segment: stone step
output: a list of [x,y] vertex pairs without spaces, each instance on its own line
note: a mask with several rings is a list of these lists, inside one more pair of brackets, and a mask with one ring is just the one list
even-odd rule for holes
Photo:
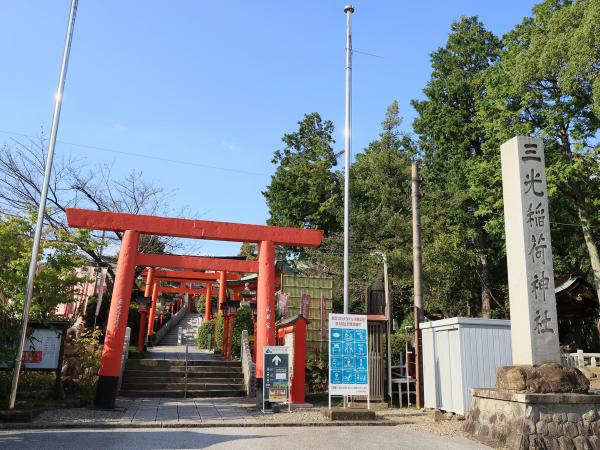
[[[185,367],[185,361],[181,360],[148,359],[128,359],[126,367],[134,369],[138,367],[148,368],[151,367]],[[217,359],[212,360],[188,360],[187,365],[190,367],[206,367],[223,366],[235,368],[236,367],[241,367],[241,361],[232,361]]]
[[[125,375],[123,381],[124,384],[141,384],[164,383],[183,383],[184,378],[183,376],[177,377],[145,377],[129,376]],[[215,383],[232,384],[243,384],[244,380],[242,377],[192,377],[188,376],[188,384],[193,383],[202,383],[211,384]]]
[[[239,378],[243,377],[242,369],[214,368],[199,370],[190,370],[188,367],[188,378]],[[167,378],[174,377],[184,377],[185,373],[183,369],[179,370],[166,368],[161,370],[126,370],[123,377],[146,377],[159,378],[163,377]]]
[[[127,397],[150,398],[184,398],[184,390],[174,390],[170,391],[160,390],[147,390],[121,390],[121,396]],[[187,390],[187,398],[206,398],[229,397],[240,397],[245,396],[245,391],[241,390]]]
[[[165,390],[169,391],[176,390],[184,390],[186,386],[185,382],[174,383],[134,383],[124,382],[121,389],[127,391],[138,391],[149,390],[154,391]],[[231,391],[245,390],[245,386],[240,383],[202,383],[192,382],[188,380],[187,387],[187,391],[198,390],[233,390]]]

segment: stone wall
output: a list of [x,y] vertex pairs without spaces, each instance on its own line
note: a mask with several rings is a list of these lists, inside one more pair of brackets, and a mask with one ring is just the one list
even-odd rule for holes
[[581,449],[600,450],[600,396],[579,394],[527,394],[498,391],[494,389],[472,389],[472,406],[465,423],[465,430],[474,437],[486,443],[499,447],[523,450],[545,449],[554,450]]

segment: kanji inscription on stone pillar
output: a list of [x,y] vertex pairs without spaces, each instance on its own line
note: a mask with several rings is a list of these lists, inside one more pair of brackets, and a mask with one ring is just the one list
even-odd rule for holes
[[517,136],[501,145],[501,158],[509,290],[513,364],[540,364],[546,362],[560,362],[558,328],[552,258],[543,140],[522,136]]

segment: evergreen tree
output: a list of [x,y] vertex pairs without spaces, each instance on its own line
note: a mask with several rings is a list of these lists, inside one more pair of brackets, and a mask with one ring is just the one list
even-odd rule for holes
[[[503,47],[500,60],[487,75],[488,96],[482,118],[489,140],[495,146],[516,134],[537,135],[544,138],[550,201],[550,213],[556,274],[581,273],[591,275],[600,296],[600,260],[598,246],[600,235],[600,159],[599,154],[600,102],[600,4],[597,0],[547,0],[535,6],[533,18],[527,18],[503,38]],[[572,226],[563,224],[579,224],[580,232]]]
[[264,193],[270,213],[269,225],[323,229],[328,235],[341,229],[340,211],[342,186],[339,175],[332,171],[337,162],[337,157],[333,149],[334,140],[332,136],[334,129],[332,122],[327,120],[323,121],[317,112],[306,115],[299,125],[298,131],[283,136],[284,149],[275,151],[272,162],[278,165],[269,185]]
[[[431,306],[447,312],[451,309],[456,313],[474,315],[480,312],[485,319],[491,317],[491,303],[496,297],[493,291],[501,288],[491,275],[496,272],[498,249],[490,235],[492,231],[489,223],[494,215],[487,200],[497,198],[500,185],[498,160],[485,153],[483,126],[477,119],[481,99],[487,95],[482,75],[496,61],[500,45],[499,39],[486,29],[476,17],[463,17],[452,25],[446,46],[432,53],[431,57],[433,72],[424,92],[426,100],[411,102],[419,115],[412,126],[419,137],[419,146],[422,153],[422,173],[427,194],[423,203],[424,266]],[[481,290],[479,296],[471,289],[478,284]],[[474,300],[481,297],[481,308]],[[496,301],[503,311],[503,303]]]

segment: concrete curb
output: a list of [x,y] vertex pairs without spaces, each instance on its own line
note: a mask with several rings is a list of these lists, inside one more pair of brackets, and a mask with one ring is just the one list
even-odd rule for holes
[[77,423],[46,423],[42,424],[22,423],[10,423],[0,424],[0,431],[37,430],[66,429],[107,429],[170,428],[174,429],[181,428],[231,428],[235,427],[244,428],[316,427],[364,426],[392,426],[412,424],[415,423],[408,421],[402,422],[380,421],[336,421],[334,422],[279,423],[273,423],[259,422],[255,423],[247,422],[206,423],[188,422],[137,422],[133,423],[111,422]]

